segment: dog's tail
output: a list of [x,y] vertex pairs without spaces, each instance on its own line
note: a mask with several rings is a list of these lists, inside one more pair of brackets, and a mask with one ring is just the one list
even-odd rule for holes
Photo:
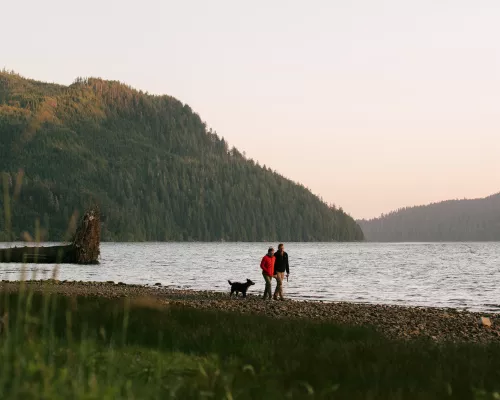
[[232,284],[232,283],[229,279],[228,282],[231,286]]

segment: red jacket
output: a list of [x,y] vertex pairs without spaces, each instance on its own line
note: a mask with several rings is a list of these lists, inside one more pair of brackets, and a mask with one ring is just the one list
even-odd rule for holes
[[273,276],[274,274],[274,270],[275,258],[276,257],[272,256],[271,257],[266,254],[263,258],[261,262],[260,266],[264,273],[269,276]]

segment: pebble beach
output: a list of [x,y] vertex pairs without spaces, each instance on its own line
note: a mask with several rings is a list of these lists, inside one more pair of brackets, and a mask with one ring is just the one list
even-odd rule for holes
[[12,292],[20,290],[21,286],[28,290],[56,293],[68,296],[96,296],[110,298],[124,298],[158,307],[178,306],[209,310],[215,310],[238,313],[263,314],[273,318],[304,318],[354,326],[365,326],[372,327],[385,336],[392,339],[414,340],[423,338],[439,342],[474,342],[479,343],[500,342],[500,314],[477,313],[447,308],[409,307],[390,305],[377,305],[340,302],[298,301],[289,300],[283,301],[263,300],[256,294],[250,294],[246,297],[230,298],[228,293],[204,291],[185,290],[158,285],[154,286],[129,285],[112,282],[82,282],[45,280],[43,281],[26,281],[22,282],[4,281],[0,282],[0,292]]

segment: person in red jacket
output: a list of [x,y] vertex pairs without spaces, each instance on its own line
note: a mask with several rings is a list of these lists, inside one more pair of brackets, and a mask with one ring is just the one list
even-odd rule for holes
[[271,299],[271,286],[272,278],[274,275],[274,263],[275,265],[274,248],[270,247],[267,254],[263,258],[260,265],[265,282],[265,290],[263,298],[265,300],[266,298]]

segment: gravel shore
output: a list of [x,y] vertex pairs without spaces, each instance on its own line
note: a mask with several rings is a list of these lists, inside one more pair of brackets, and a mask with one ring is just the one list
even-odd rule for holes
[[[109,298],[123,298],[140,299],[147,298],[158,306],[176,305],[201,309],[219,310],[244,313],[263,314],[276,318],[305,318],[357,326],[371,326],[389,338],[408,339],[425,337],[435,341],[470,342],[478,342],[483,343],[495,341],[500,343],[500,314],[476,313],[452,309],[420,307],[407,307],[388,305],[374,305],[337,302],[293,301],[264,301],[256,295],[250,295],[246,298],[229,299],[229,293],[221,293],[205,291],[182,290],[159,286],[126,285],[122,283],[107,282],[25,281],[26,288],[37,291],[47,291],[70,296],[99,296]],[[1,281],[0,292],[11,292],[19,290],[20,282]],[[481,325],[481,317],[488,317],[492,324],[491,328]]]

